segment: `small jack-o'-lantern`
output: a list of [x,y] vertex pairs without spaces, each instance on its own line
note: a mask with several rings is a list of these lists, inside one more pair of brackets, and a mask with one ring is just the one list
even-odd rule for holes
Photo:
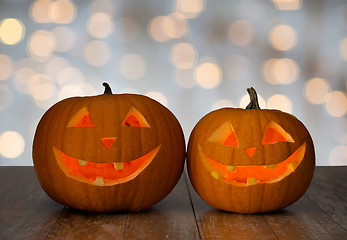
[[188,143],[187,166],[190,179],[195,190],[205,202],[214,207],[223,210],[242,213],[252,213],[274,211],[290,205],[299,199],[307,190],[313,175],[315,164],[314,146],[309,133],[305,127],[298,119],[291,115],[277,110],[260,110],[255,90],[251,87],[248,91],[251,98],[251,102],[246,109],[224,108],[211,112],[202,118],[193,129]]
[[41,119],[36,130],[33,145],[33,158],[35,171],[41,186],[51,198],[65,205],[82,210],[104,212],[128,210],[133,211],[138,211],[148,208],[161,200],[173,189],[180,177],[183,169],[185,153],[185,145],[183,133],[180,124],[172,113],[162,105],[154,100],[143,95],[129,94],[112,94],[111,89],[105,84],[105,93],[97,96],[69,98],[59,102],[50,108]]

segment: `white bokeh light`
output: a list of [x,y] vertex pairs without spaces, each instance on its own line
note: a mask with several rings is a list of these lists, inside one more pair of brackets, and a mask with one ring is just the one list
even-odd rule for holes
[[194,76],[197,83],[203,88],[209,89],[216,88],[221,83],[222,79],[222,72],[220,67],[216,63],[210,62],[203,62],[196,67]]
[[25,143],[24,139],[21,134],[15,131],[6,131],[0,135],[0,153],[3,157],[13,159],[18,157],[23,153],[25,145]]
[[292,113],[293,107],[293,105],[291,101],[288,97],[284,95],[277,94],[272,96],[268,99],[268,100],[266,105],[267,109],[275,109],[283,111],[288,113]]

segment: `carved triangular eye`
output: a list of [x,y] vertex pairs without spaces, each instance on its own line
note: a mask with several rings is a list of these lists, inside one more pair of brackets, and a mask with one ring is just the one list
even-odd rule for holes
[[133,107],[132,107],[126,116],[121,125],[121,126],[138,127],[150,127],[150,126],[144,117],[138,110]]
[[238,147],[238,141],[234,130],[230,121],[227,121],[221,125],[211,134],[207,140],[209,142],[219,143],[220,144],[233,147]]
[[270,144],[278,142],[294,142],[294,141],[290,134],[284,130],[281,126],[276,123],[272,121],[267,125],[267,126],[261,142],[263,145],[266,144]]
[[74,127],[95,127],[95,126],[89,113],[86,107],[84,107],[76,113],[71,119],[67,125],[67,128]]

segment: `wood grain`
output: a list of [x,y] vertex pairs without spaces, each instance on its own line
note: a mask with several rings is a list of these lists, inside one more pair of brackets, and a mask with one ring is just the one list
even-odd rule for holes
[[185,172],[178,184],[170,194],[159,203],[146,211],[135,213],[116,213],[102,214],[82,212],[59,205],[49,198],[41,188],[36,178],[33,167],[0,167],[0,240],[27,239],[47,239],[52,240],[69,239],[73,240],[96,239],[104,240],[111,239],[149,239],[153,240],[160,239],[255,239],[306,240],[313,239],[318,240],[325,239],[347,240],[347,167],[317,167],[312,183],[306,194],[298,201],[285,209],[271,213],[247,215],[231,213],[217,210],[204,203],[194,191]]
[[97,239],[115,239],[113,240],[123,239],[124,231],[126,223],[127,214],[123,213],[117,214],[105,214],[89,213],[76,210],[69,208],[65,208],[62,215],[57,219],[57,222],[54,226],[47,239],[50,240],[61,240],[65,239],[74,240]]
[[63,206],[56,203],[48,197],[41,188],[36,178],[33,167],[0,167],[0,219],[0,239],[17,240],[15,239],[36,240],[45,239],[49,233],[57,218],[60,214]]
[[135,213],[114,213],[106,214],[88,213],[67,208],[59,218],[48,238],[50,240],[56,240],[69,239],[73,240],[94,239],[177,239],[198,239],[198,235],[191,206],[184,179],[182,178],[174,189],[166,198],[156,205],[146,211]]
[[191,205],[189,196],[184,177],[182,176],[180,180],[172,192],[163,200],[155,206],[144,212],[134,213],[128,215],[127,224],[125,232],[125,239],[180,239],[184,240],[189,239],[199,239],[199,235],[196,227],[194,215]]
[[340,226],[325,212],[309,198],[304,196],[292,205],[279,211],[273,213],[263,214],[264,217],[273,231],[279,239],[290,240],[294,239],[317,240],[339,240],[346,239],[347,235],[343,228]]
[[347,231],[347,177],[347,166],[339,167],[316,167],[314,177],[309,189],[306,194],[310,198],[324,210],[335,221],[346,231]]
[[277,239],[273,232],[264,219],[262,215],[251,215],[232,213],[221,211],[211,207],[201,200],[196,193],[190,183],[188,183],[189,191],[201,239],[251,239],[255,240],[260,239],[269,239],[267,240]]

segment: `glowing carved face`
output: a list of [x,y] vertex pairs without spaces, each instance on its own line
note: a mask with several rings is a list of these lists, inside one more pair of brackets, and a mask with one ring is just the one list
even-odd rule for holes
[[[291,155],[284,160],[275,164],[254,165],[250,164],[240,165],[229,165],[221,163],[208,156],[203,150],[200,144],[198,144],[198,151],[204,165],[212,177],[226,183],[242,186],[252,185],[262,183],[270,183],[279,181],[294,171],[299,165],[303,159],[306,151],[306,143],[302,143],[300,147],[295,150]],[[237,155],[252,160],[257,151],[257,147],[248,147],[241,150],[239,146],[239,140],[235,131],[230,121],[226,121],[211,134],[207,139],[208,143],[218,144],[228,148],[232,148],[234,152],[237,151]],[[291,135],[287,132],[278,124],[272,121],[270,121],[266,127],[261,142],[261,146],[272,145],[281,142],[293,143],[295,142]]]
[[[119,161],[109,162],[98,159],[98,161],[93,160],[79,159],[78,157],[70,156],[56,147],[53,147],[53,151],[57,162],[59,166],[66,175],[78,181],[99,186],[108,186],[126,182],[138,176],[151,162],[157,154],[160,148],[160,144],[142,156],[135,159],[131,159],[124,161]],[[151,127],[141,113],[136,108],[132,107],[121,123],[121,127],[128,128],[149,128]],[[87,108],[84,107],[75,114],[67,124],[66,128],[96,128]],[[99,139],[104,145],[104,151],[108,151],[118,140],[117,136],[106,136]]]

